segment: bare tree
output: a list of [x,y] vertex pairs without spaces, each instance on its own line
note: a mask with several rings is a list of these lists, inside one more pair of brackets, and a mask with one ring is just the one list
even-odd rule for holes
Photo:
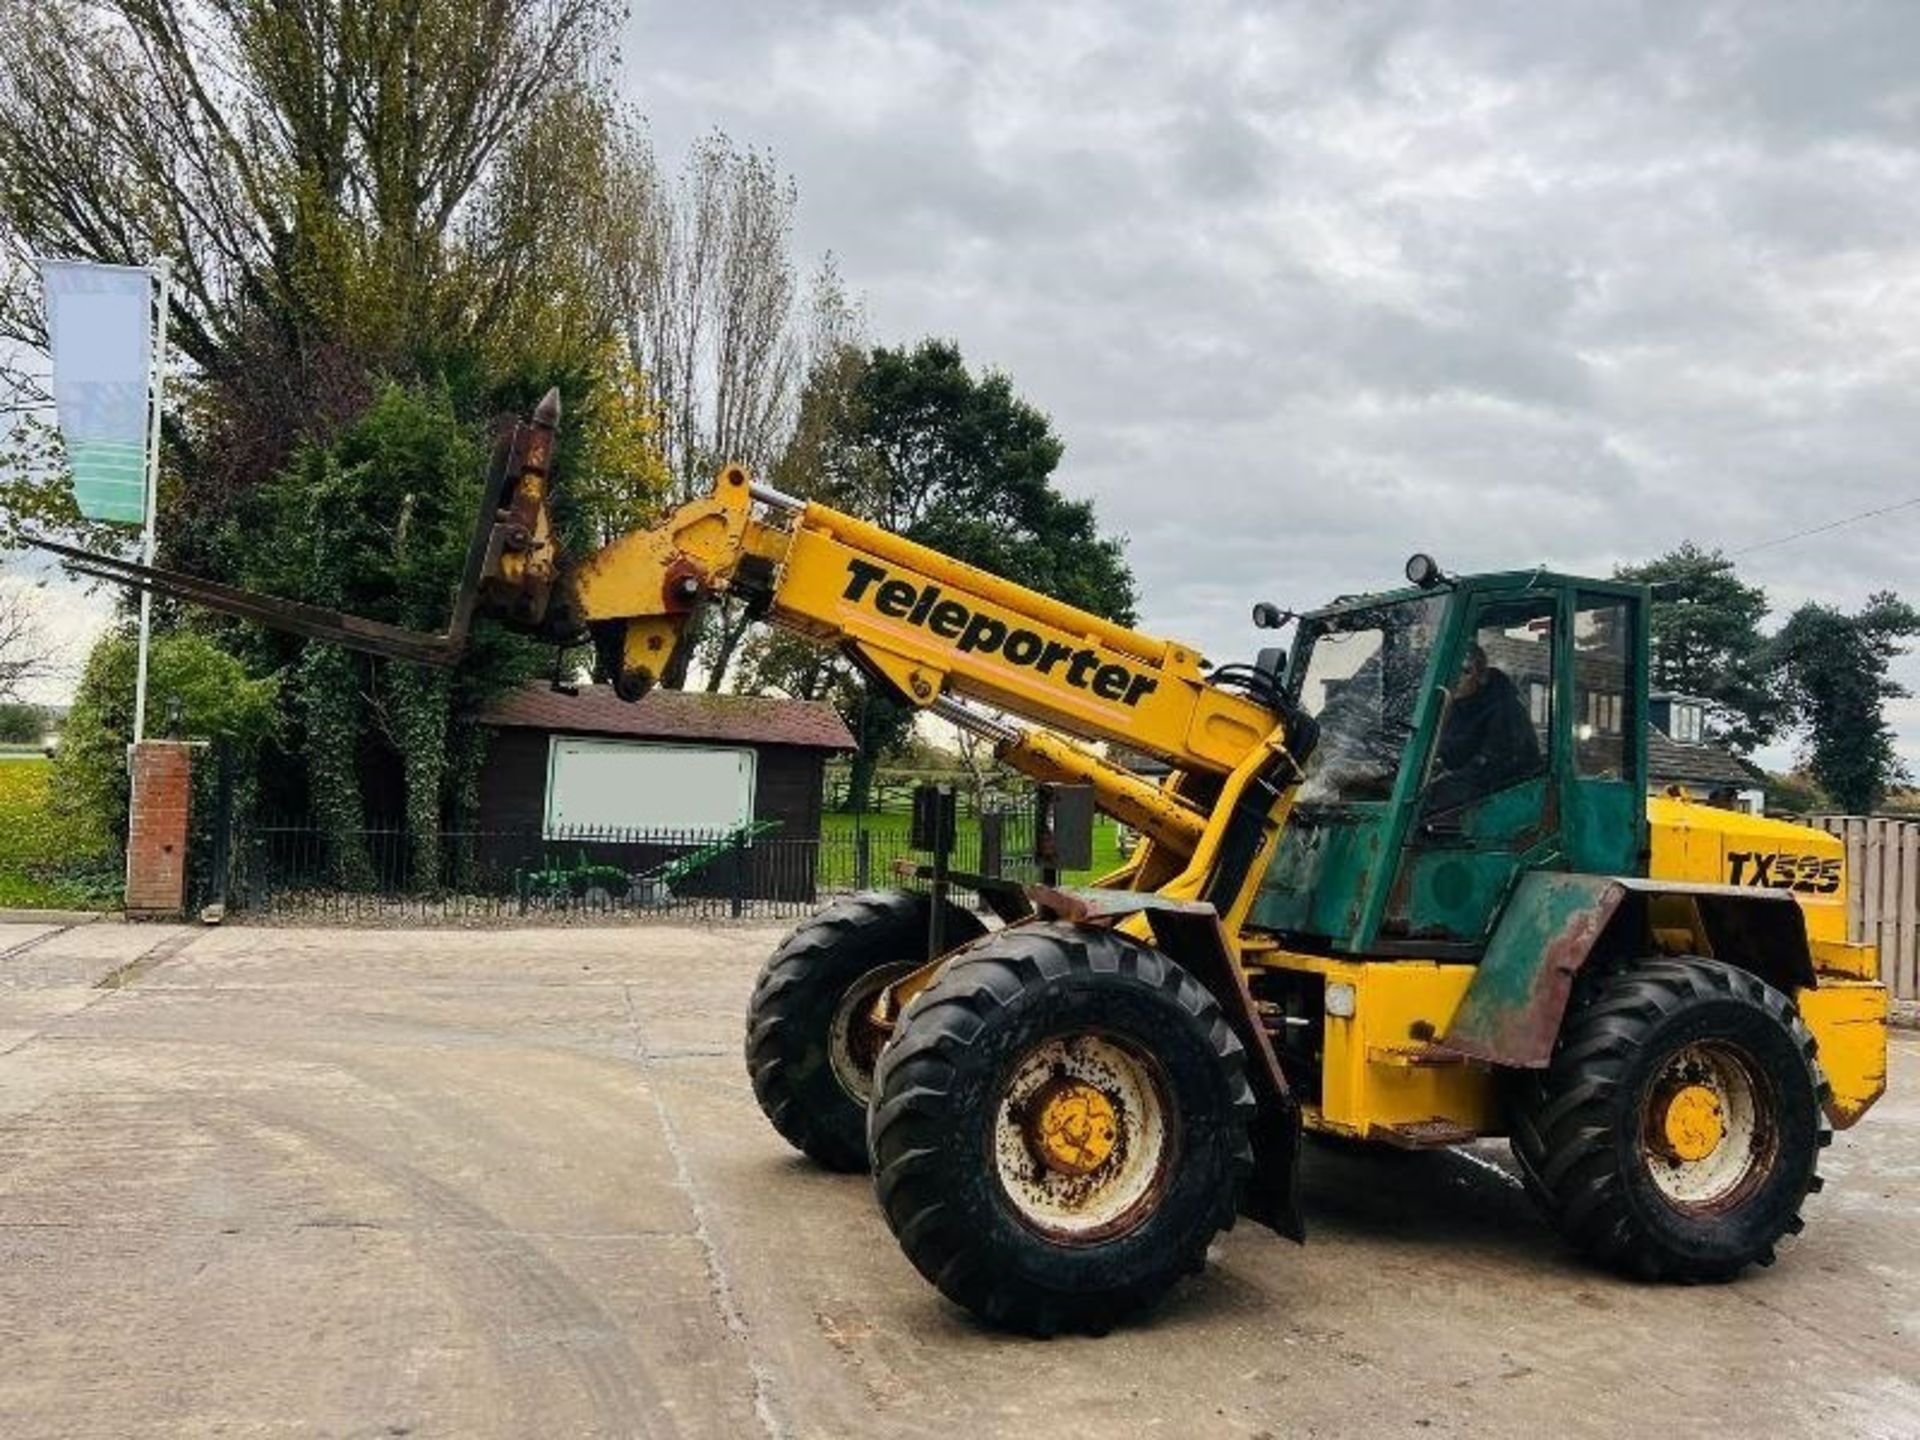
[[56,650],[41,625],[36,591],[22,586],[0,585],[0,702],[20,701],[25,689],[37,682],[52,678],[60,672]]
[[801,362],[794,318],[799,281],[789,252],[795,192],[791,181],[780,178],[769,156],[738,147],[718,133],[697,143],[682,173],[670,184],[662,178],[645,137],[635,137],[626,155],[624,184],[645,224],[620,280],[626,304],[629,343],[636,366],[649,377],[664,418],[664,445],[682,499],[702,493],[713,469],[732,459],[763,470],[771,463],[791,422]]
[[998,761],[994,751],[994,743],[971,731],[958,728],[955,733],[955,750],[969,778],[968,783],[975,814],[985,814],[993,782],[996,777]]
[[[703,493],[718,466],[735,460],[762,474],[771,473],[788,447],[808,370],[829,334],[843,340],[857,323],[829,257],[806,288],[791,249],[796,190],[768,156],[716,134],[699,141],[677,178],[664,179],[644,136],[632,137],[614,181],[632,212],[646,217],[630,248],[606,258],[623,295],[630,352],[661,412],[661,437],[677,494],[682,500]],[[720,689],[750,624],[735,606],[709,613],[699,648],[708,690]],[[682,685],[694,647],[683,647],[663,684]]]

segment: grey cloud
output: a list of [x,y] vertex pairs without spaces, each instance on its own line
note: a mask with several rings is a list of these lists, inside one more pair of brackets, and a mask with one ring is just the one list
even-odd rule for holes
[[[800,183],[802,242],[838,253],[879,340],[952,335],[974,362],[1004,367],[1068,442],[1062,481],[1129,537],[1147,623],[1229,655],[1251,648],[1245,605],[1259,596],[1299,603],[1390,581],[1415,545],[1466,568],[1554,563],[1599,571],[1688,539],[1740,548],[1920,491],[1920,81],[1920,6],[1608,2],[1576,6],[1513,0],[1347,6],[1249,3],[914,3],[642,5],[630,25],[628,81],[669,155],[710,125],[772,149]],[[1813,597],[1853,606],[1874,588],[1909,585],[1920,508],[1743,559],[1782,607]],[[1905,748],[1920,758],[1920,708],[1901,712]]]

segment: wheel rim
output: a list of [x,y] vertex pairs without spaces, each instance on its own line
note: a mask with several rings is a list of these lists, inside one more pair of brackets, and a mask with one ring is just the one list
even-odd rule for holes
[[878,967],[855,980],[842,997],[835,1010],[829,1030],[829,1060],[837,1082],[852,1100],[864,1107],[871,1099],[873,1069],[887,1038],[887,1031],[868,1018],[873,1004],[887,986],[916,968],[910,961]]
[[1174,1104],[1162,1070],[1152,1057],[1130,1043],[1103,1035],[1081,1034],[1046,1039],[1027,1051],[1014,1068],[996,1109],[992,1141],[995,1169],[1002,1190],[1020,1223],[1051,1239],[1068,1244],[1091,1244],[1115,1238],[1137,1227],[1153,1212],[1175,1168],[1178,1126]]
[[1673,1053],[1653,1078],[1642,1114],[1642,1141],[1653,1186],[1668,1203],[1687,1214],[1723,1213],[1748,1197],[1770,1171],[1778,1151],[1777,1130],[1770,1104],[1771,1093],[1751,1059],[1738,1049],[1720,1042],[1699,1042]]

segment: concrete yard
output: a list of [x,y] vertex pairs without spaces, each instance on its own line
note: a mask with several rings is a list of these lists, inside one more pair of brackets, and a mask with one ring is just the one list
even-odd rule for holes
[[1732,1286],[1675,1289],[1629,1284],[1581,1267],[1534,1217],[1494,1146],[1415,1157],[1310,1154],[1306,1248],[1244,1224],[1216,1246],[1212,1265],[1149,1321],[1098,1340],[1025,1341],[982,1330],[914,1275],[883,1225],[864,1179],[819,1173],[790,1153],[758,1116],[739,1058],[743,1003],[778,928],[437,931],[198,929],[101,924],[0,927],[0,1437],[46,1436],[1116,1436],[1737,1434],[1741,1436],[1920,1435],[1920,1039],[1896,1036],[1892,1096],[1826,1154],[1827,1188],[1777,1266]]

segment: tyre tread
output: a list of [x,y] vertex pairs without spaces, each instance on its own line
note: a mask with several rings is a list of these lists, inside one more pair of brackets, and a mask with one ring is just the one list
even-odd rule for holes
[[[1253,1166],[1249,1127],[1256,1109],[1242,1047],[1210,992],[1187,972],[1154,948],[1117,932],[1038,924],[1021,927],[971,949],[910,1003],[877,1068],[869,1128],[877,1194],[884,1214],[912,1264],[946,1296],[993,1324],[1033,1334],[1102,1333],[1120,1316],[1152,1305],[1176,1279],[1203,1266],[1212,1235],[1231,1227]],[[948,1101],[995,1011],[1070,979],[1093,975],[1162,994],[1189,1016],[1227,1078],[1226,1181],[1178,1249],[1115,1286],[1091,1296],[1056,1291],[996,1267],[984,1238],[940,1194],[940,1166],[930,1162],[953,1123]]]
[[[1606,979],[1582,1010],[1571,1011],[1549,1067],[1521,1078],[1514,1097],[1510,1143],[1527,1189],[1572,1246],[1602,1263],[1651,1279],[1688,1282],[1728,1279],[1748,1264],[1771,1265],[1775,1253],[1770,1239],[1735,1264],[1681,1256],[1649,1230],[1630,1201],[1627,1182],[1613,1154],[1616,1107],[1634,1060],[1656,1026],[1693,1005],[1734,999],[1761,1010],[1784,1029],[1809,1068],[1819,1106],[1814,1155],[1832,1139],[1824,1108],[1831,1090],[1818,1063],[1816,1043],[1787,998],[1753,974],[1721,962],[1692,957],[1647,959]],[[1778,1226],[1781,1234],[1797,1234],[1804,1225],[1799,1206],[1823,1184],[1816,1167]]]
[[[829,1169],[857,1172],[868,1168],[864,1135],[834,1116],[822,1114],[819,1101],[808,1097],[807,1075],[795,1064],[790,1046],[807,1038],[799,1034],[813,998],[809,982],[849,947],[878,943],[881,934],[925,925],[932,899],[915,891],[864,891],[835,902],[797,926],[767,960],[751,994],[746,1018],[744,1054],[755,1097],[770,1124],[790,1145]],[[986,932],[978,917],[948,902],[948,936],[961,936],[962,947]]]

